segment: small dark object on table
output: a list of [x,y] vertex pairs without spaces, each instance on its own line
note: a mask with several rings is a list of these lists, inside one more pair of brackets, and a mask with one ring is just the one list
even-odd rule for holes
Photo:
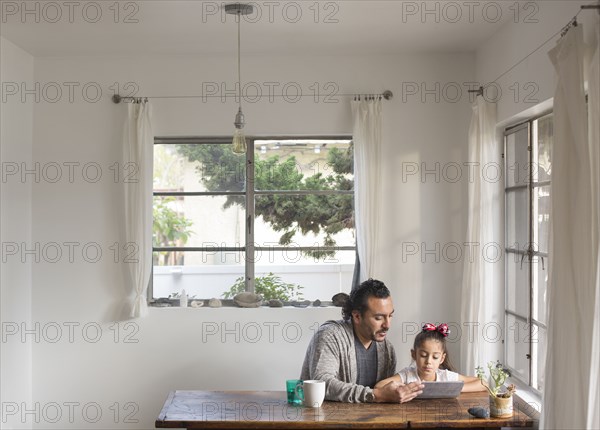
[[486,409],[482,407],[472,407],[468,409],[468,413],[473,416],[477,418],[489,418],[489,411]]

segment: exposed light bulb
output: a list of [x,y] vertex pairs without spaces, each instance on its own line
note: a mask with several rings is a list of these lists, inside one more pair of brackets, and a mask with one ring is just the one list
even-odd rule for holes
[[242,130],[245,124],[245,119],[240,106],[236,115],[234,123],[235,127],[235,130],[233,138],[233,152],[237,154],[245,154],[247,148],[246,143],[245,136]]
[[232,151],[237,154],[245,154],[247,150],[245,136],[242,130],[245,124],[245,121],[241,106],[242,97],[241,60],[241,16],[251,14],[253,11],[253,6],[248,4],[236,3],[224,5],[225,12],[228,14],[233,14],[237,15],[237,56],[238,70],[239,108],[234,120],[235,130],[232,145],[233,146]]
[[233,140],[233,152],[237,154],[245,154],[247,149],[246,140],[245,141],[245,136],[242,130],[238,128],[236,128],[234,133]]

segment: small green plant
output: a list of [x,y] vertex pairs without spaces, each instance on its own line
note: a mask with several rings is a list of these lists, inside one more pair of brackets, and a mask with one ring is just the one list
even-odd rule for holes
[[[169,293],[168,299],[178,299],[181,297],[181,293],[179,292]],[[189,298],[187,299],[192,299],[196,297],[196,295],[192,295],[187,297]]]
[[486,372],[480,365],[476,369],[476,376],[481,380],[481,384],[485,386],[490,396],[494,397],[509,398],[516,391],[516,387],[512,384],[510,384],[505,392],[499,393],[500,389],[503,387],[506,380],[510,376],[510,371],[504,368],[502,364],[498,361],[495,363],[491,360],[487,366],[489,371],[490,379],[494,386],[490,387],[490,383],[486,382]]
[[[303,287],[289,283],[285,283],[280,277],[275,275],[271,271],[269,274],[264,276],[255,278],[255,292],[262,295],[265,300],[278,299],[284,301],[299,301],[303,299],[302,291]],[[245,291],[244,277],[238,277],[229,291],[225,292],[222,296],[227,299],[231,299],[237,294]]]

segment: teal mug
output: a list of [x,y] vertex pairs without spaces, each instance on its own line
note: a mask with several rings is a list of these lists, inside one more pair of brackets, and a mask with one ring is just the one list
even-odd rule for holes
[[299,379],[292,379],[286,381],[287,400],[288,404],[299,406],[303,405],[304,398],[302,385],[303,381]]

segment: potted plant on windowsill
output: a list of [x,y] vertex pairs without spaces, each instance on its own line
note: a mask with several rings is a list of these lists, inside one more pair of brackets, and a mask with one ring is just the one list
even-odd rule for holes
[[488,391],[490,403],[490,416],[498,418],[507,418],[513,416],[513,394],[516,390],[515,384],[511,384],[504,388],[505,380],[510,376],[510,372],[502,366],[503,365],[498,361],[495,363],[491,360],[488,364],[489,378],[486,383],[486,372],[480,365],[476,369],[476,375]]

